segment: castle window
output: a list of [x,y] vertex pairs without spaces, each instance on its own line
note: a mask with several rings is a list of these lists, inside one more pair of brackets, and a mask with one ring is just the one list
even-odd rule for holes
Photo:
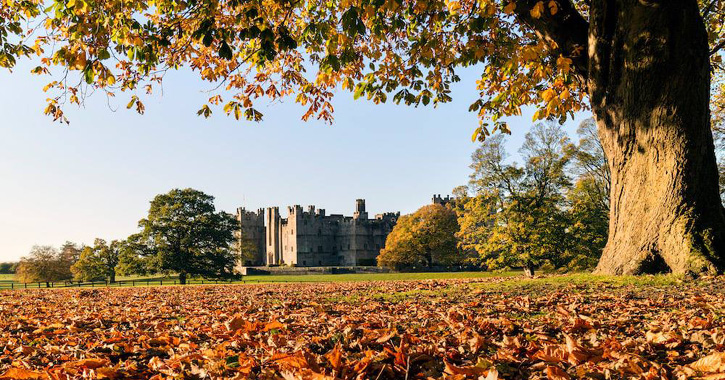
[[291,228],[290,233],[292,236],[294,233],[294,232]]

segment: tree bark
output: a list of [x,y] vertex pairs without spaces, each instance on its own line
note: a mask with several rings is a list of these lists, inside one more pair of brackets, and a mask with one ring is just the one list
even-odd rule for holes
[[186,272],[182,272],[184,271],[180,272],[179,271],[178,277],[179,275],[179,282],[181,285],[185,285],[186,284],[187,276]]
[[593,0],[590,13],[587,84],[602,143],[606,152],[612,176],[609,239],[595,273],[605,274],[633,274],[666,272],[683,273],[719,273],[725,268],[725,219],[718,189],[718,174],[710,125],[709,102],[710,85],[709,52],[706,31],[695,0]]

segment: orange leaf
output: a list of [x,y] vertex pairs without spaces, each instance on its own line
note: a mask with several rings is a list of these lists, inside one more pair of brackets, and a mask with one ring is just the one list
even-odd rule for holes
[[566,380],[570,379],[570,376],[565,371],[558,367],[550,366],[548,366],[545,371],[547,375],[548,378],[552,380]]
[[309,364],[303,355],[297,354],[276,354],[270,359],[279,364],[295,368],[301,369],[305,368],[309,368]]
[[470,366],[462,367],[456,366],[450,363],[446,360],[444,360],[445,368],[445,373],[452,375],[480,376],[484,376],[489,371],[481,367],[474,366]]
[[275,320],[275,321],[269,323],[265,325],[265,326],[263,330],[264,332],[276,329],[281,329],[285,327],[283,324]]
[[689,365],[689,367],[697,371],[704,372],[721,372],[725,371],[725,352],[715,352],[694,362]]
[[544,10],[544,6],[543,1],[538,1],[530,11],[530,15],[534,18],[536,19],[540,18]]
[[336,345],[334,349],[325,355],[326,359],[327,358],[334,370],[339,371],[342,365],[342,353],[339,346],[340,345]]
[[32,371],[21,368],[11,368],[4,373],[4,374],[0,376],[0,380],[33,380],[48,379],[48,377],[45,373]]

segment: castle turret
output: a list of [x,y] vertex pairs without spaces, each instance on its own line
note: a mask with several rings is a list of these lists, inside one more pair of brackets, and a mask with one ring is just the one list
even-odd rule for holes
[[281,220],[278,207],[267,208],[266,217],[266,230],[267,234],[266,238],[267,244],[266,251],[267,255],[266,260],[266,265],[276,265],[280,264],[281,260],[280,232],[281,228]]
[[365,200],[363,199],[357,199],[356,202],[356,206],[355,211],[353,215],[353,219],[360,219],[364,220],[368,219],[368,215],[365,208]]
[[432,199],[432,203],[434,204],[441,205],[445,205],[453,201],[453,197],[452,199],[448,194],[445,198],[441,197],[441,194],[434,194]]
[[246,265],[262,265],[265,261],[265,226],[264,209],[258,209],[257,212],[249,211],[242,207],[237,209],[236,217],[239,224],[239,229],[235,234],[237,241],[237,252],[240,260],[239,264],[243,266]]

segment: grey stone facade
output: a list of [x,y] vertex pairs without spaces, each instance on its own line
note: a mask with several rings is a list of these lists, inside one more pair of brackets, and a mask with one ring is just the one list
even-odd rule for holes
[[325,210],[309,206],[306,211],[298,205],[288,207],[288,218],[282,218],[278,207],[270,207],[253,213],[242,208],[237,210],[237,218],[242,226],[238,237],[240,249],[255,249],[248,256],[255,258],[253,262],[245,262],[246,265],[332,266],[358,266],[375,265],[377,256],[401,213],[383,213],[369,219],[365,207],[365,200],[357,199],[353,217],[336,214],[326,215]]

